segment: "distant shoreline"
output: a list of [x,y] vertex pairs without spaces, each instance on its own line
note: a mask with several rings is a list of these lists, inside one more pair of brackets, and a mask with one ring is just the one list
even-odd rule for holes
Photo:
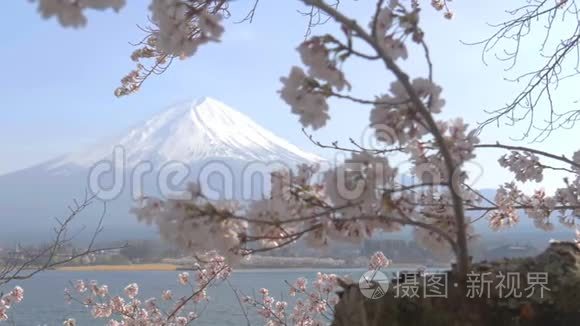
[[[187,271],[192,269],[186,266],[162,263],[152,263],[150,264],[134,264],[112,265],[94,265],[72,266],[63,266],[55,268],[56,271],[69,271],[76,272],[80,271],[95,272],[101,271],[105,272],[114,271]],[[362,266],[314,266],[310,267],[306,266],[246,266],[238,266],[236,270],[242,271],[261,270],[286,270],[290,269],[303,270],[321,269],[322,270],[334,269],[338,270],[343,269],[359,269],[363,270],[366,268]],[[424,265],[418,264],[412,264],[393,264],[389,266],[389,269],[405,269],[414,270]],[[449,268],[443,265],[436,265],[431,268]]]
[[160,263],[152,263],[150,264],[133,264],[111,265],[92,265],[70,266],[61,266],[53,269],[59,271],[175,271],[184,267],[182,266],[172,264]]

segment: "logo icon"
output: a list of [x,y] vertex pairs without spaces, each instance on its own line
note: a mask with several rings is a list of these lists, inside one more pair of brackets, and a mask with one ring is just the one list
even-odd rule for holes
[[386,295],[389,287],[390,281],[388,277],[383,273],[377,270],[371,270],[364,273],[359,280],[359,288],[361,292],[366,298],[373,299],[379,299]]

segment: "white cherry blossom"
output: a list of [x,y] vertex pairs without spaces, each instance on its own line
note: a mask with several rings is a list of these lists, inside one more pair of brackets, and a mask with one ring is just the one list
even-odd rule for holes
[[284,86],[280,91],[281,98],[292,108],[292,113],[299,115],[301,124],[306,127],[310,126],[314,129],[318,129],[324,126],[330,117],[328,113],[328,105],[325,96],[319,93],[312,93],[313,89],[311,85],[312,81],[308,78],[302,69],[298,67],[292,67],[289,77],[280,78]]
[[221,18],[217,15],[210,14],[204,9],[192,9],[191,4],[178,0],[152,0],[150,7],[152,14],[151,20],[157,25],[158,29],[155,33],[157,42],[156,46],[165,53],[180,57],[188,57],[193,55],[199,46],[210,41],[218,41],[224,30],[220,23]]
[[322,37],[314,37],[302,43],[297,49],[300,54],[302,61],[308,68],[308,74],[313,77],[327,82],[338,90],[342,90],[347,85],[343,73],[337,68],[335,63],[329,59],[329,52],[326,48]]
[[86,26],[87,20],[83,10],[89,9],[104,10],[109,8],[118,11],[125,5],[125,0],[34,0],[38,2],[38,10],[41,14],[43,18],[47,19],[55,15],[60,24],[65,27],[72,27],[76,28]]
[[[370,126],[376,129],[376,135],[378,139],[385,142],[390,145],[395,144],[406,145],[410,140],[422,137],[429,132],[425,127],[425,123],[404,87],[400,82],[396,81],[391,84],[391,93],[377,98],[378,103],[371,112],[370,117]],[[412,85],[420,99],[424,100],[426,104],[432,103],[428,107],[432,113],[439,113],[445,102],[440,96],[441,92],[441,88],[434,84],[423,78],[417,78],[412,81]],[[384,133],[385,130],[389,130],[391,132]]]
[[512,151],[510,155],[504,155],[499,160],[500,165],[507,168],[515,174],[516,180],[524,182],[531,180],[538,182],[543,181],[543,168],[539,161],[539,157],[534,154],[527,152],[523,153]]

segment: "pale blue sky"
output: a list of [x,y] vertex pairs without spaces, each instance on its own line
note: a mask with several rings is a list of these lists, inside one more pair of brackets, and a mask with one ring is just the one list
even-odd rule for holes
[[[146,22],[148,1],[131,1],[118,15],[111,12],[90,12],[88,27],[78,30],[64,29],[54,20],[42,20],[31,3],[20,0],[3,2],[0,29],[4,31],[3,46],[0,56],[3,67],[0,82],[0,174],[20,169],[86,146],[102,138],[117,134],[175,102],[205,96],[212,96],[239,110],[267,128],[305,149],[327,156],[322,150],[311,145],[301,132],[299,123],[276,93],[280,87],[279,78],[287,74],[291,66],[299,63],[299,58],[294,49],[303,38],[307,20],[295,12],[302,7],[298,1],[262,0],[253,23],[231,24],[235,20],[242,18],[253,1],[237,1],[232,7],[233,19],[229,20],[223,42],[202,47],[193,58],[175,63],[164,75],[149,80],[137,94],[119,99],[112,95],[121,77],[131,69],[133,64],[128,57],[133,47],[127,42],[139,40],[142,35],[135,25]],[[452,2],[457,15],[453,21],[445,21],[440,14],[426,7],[422,20],[435,65],[435,80],[444,87],[443,97],[447,100],[444,117],[460,116],[474,123],[485,118],[483,108],[495,108],[508,101],[515,85],[502,81],[504,73],[500,64],[493,61],[487,68],[480,60],[481,48],[461,45],[459,40],[474,41],[492,32],[485,22],[498,21],[507,5],[504,1],[462,1]],[[318,139],[325,141],[358,138],[368,122],[368,108],[341,102],[333,102],[332,119],[327,128],[315,132]],[[372,96],[388,88],[391,78],[380,66],[353,60],[344,68],[357,96]],[[485,166],[486,176],[478,185],[488,187],[504,181],[510,176],[496,166],[494,153],[482,153],[478,160]],[[568,131],[555,134],[540,147],[559,153],[569,154],[575,149],[570,147],[574,132]],[[342,9],[367,25],[374,1],[358,1],[344,0]],[[486,141],[509,141],[509,136],[519,137],[517,129],[489,127],[481,137]],[[411,57],[404,65],[413,76],[425,76],[425,66],[418,52],[412,52]],[[336,30],[336,25],[330,23],[313,31]],[[531,50],[529,60],[537,57],[537,50]],[[555,179],[549,179],[552,186]]]

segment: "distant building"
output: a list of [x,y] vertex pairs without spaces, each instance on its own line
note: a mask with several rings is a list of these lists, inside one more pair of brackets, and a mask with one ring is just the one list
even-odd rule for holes
[[400,263],[414,263],[421,262],[421,263],[433,258],[433,254],[422,248],[414,241],[409,241],[397,239],[375,239],[364,241],[363,245],[362,254],[365,256],[369,256],[378,251],[382,252],[393,261]]
[[539,253],[538,249],[530,245],[525,245],[512,244],[508,245],[505,245],[488,250],[485,254],[485,260],[497,260],[514,258],[518,258],[534,256],[538,255]]

